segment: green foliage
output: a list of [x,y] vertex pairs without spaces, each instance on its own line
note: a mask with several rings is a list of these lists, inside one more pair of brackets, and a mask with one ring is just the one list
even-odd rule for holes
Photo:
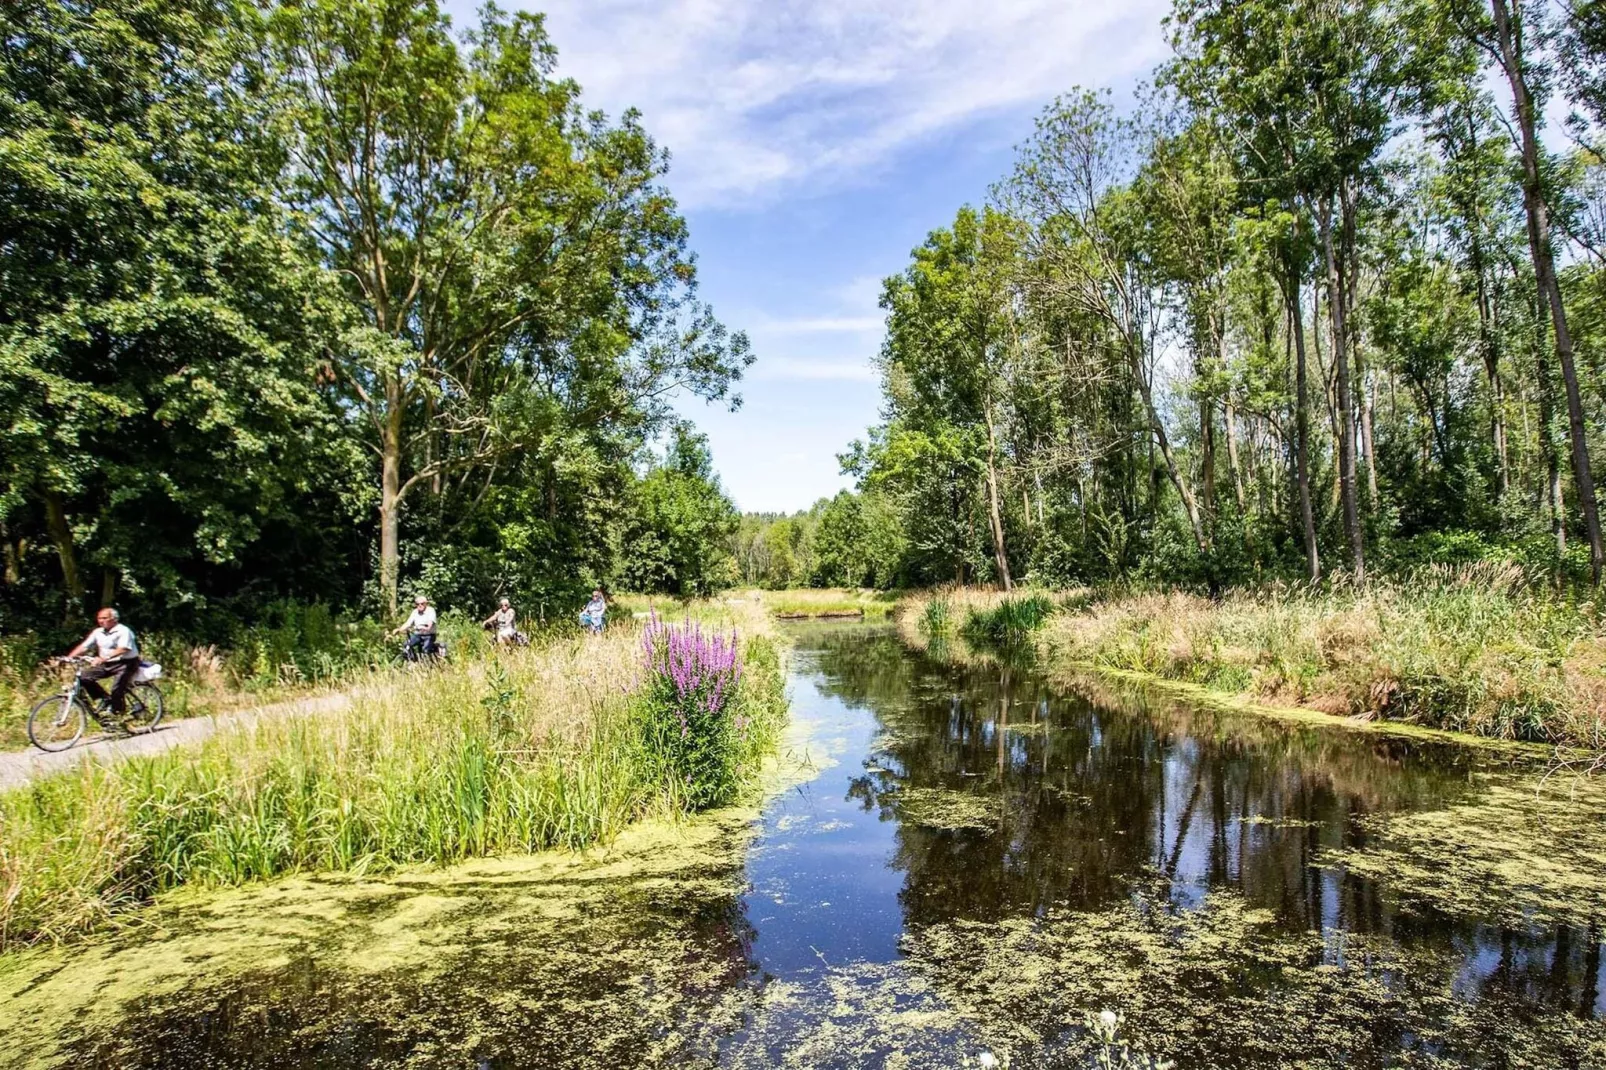
[[[0,606],[8,631],[72,626],[98,602],[115,602],[134,625],[222,645],[261,619],[276,630],[288,602],[327,604],[335,617],[392,610],[396,591],[421,580],[445,603],[477,609],[504,594],[562,616],[594,586],[644,576],[649,586],[701,592],[725,582],[729,512],[704,470],[647,461],[647,446],[674,425],[677,393],[726,402],[752,355],[698,300],[686,225],[663,184],[668,159],[629,111],[614,122],[583,106],[578,85],[559,76],[541,17],[487,8],[459,35],[433,0],[279,3],[25,0],[0,16],[0,409]],[[279,648],[245,654],[313,676],[325,670]]]
[[682,426],[678,428],[665,459],[650,468],[638,487],[639,506],[626,535],[627,554],[622,574],[624,583],[631,591],[672,594],[685,598],[704,596],[730,585],[734,568],[725,548],[738,526],[738,514],[715,476],[705,438]]
[[1028,641],[1034,633],[1043,627],[1056,610],[1054,602],[1046,595],[1033,594],[1022,597],[1006,598],[991,607],[975,607],[970,610],[962,629],[965,636],[972,641],[999,647],[1018,646]]
[[930,640],[939,640],[949,635],[953,628],[951,609],[948,599],[937,596],[924,604],[919,623],[920,632]]

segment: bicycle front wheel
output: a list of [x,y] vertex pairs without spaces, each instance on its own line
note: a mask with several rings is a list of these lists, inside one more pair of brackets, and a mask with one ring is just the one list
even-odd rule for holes
[[126,708],[125,725],[132,734],[147,733],[155,729],[161,720],[165,711],[163,694],[155,684],[150,682],[134,684],[129,693]]
[[58,694],[44,699],[35,704],[29,714],[27,729],[30,740],[41,750],[52,752],[65,750],[76,744],[86,732],[88,721],[88,711],[81,697]]

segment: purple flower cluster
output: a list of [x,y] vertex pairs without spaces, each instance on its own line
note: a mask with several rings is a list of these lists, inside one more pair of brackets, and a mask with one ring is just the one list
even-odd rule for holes
[[704,633],[700,625],[687,623],[678,627],[659,620],[655,615],[644,631],[642,640],[647,670],[672,687],[680,718],[683,738],[688,730],[684,711],[688,707],[703,715],[716,716],[722,712],[729,697],[734,694],[741,675],[737,633],[733,630],[728,636],[715,633]]

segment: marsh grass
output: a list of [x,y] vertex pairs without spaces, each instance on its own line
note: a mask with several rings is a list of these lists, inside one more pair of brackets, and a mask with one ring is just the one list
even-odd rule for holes
[[797,618],[851,616],[857,615],[869,619],[886,619],[897,605],[897,594],[866,589],[823,588],[819,589],[754,590],[732,592],[727,599],[757,601],[770,613],[780,618]]
[[[609,838],[638,817],[684,812],[697,802],[697,792],[667,787],[656,777],[639,728],[644,673],[637,629],[617,627],[604,637],[557,640],[543,648],[506,654],[492,663],[458,663],[434,674],[377,674],[344,714],[267,718],[218,733],[197,746],[107,766],[93,763],[0,796],[0,946],[72,937],[180,885],[229,886],[301,871],[381,872],[418,863],[444,864],[478,856],[582,845]],[[751,771],[755,755],[772,745],[785,715],[781,661],[761,619],[743,620],[743,683],[726,706],[743,720],[738,761]]]
[[1043,594],[1029,594],[1016,597],[1005,597],[991,608],[972,608],[963,625],[964,634],[972,641],[999,647],[1017,646],[1028,642],[1033,634],[1044,626],[1055,611],[1055,603]]
[[1405,580],[1375,582],[1364,589],[1280,587],[1230,593],[1217,601],[1181,592],[1116,595],[1092,601],[1083,610],[1060,615],[1044,633],[1045,646],[1077,660],[1337,714],[1402,721],[1504,739],[1600,747],[1606,709],[1606,650],[1595,605],[1557,597],[1511,565],[1481,565],[1426,569]]

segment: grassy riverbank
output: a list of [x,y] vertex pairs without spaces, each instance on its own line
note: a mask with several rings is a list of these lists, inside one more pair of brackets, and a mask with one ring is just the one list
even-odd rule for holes
[[694,610],[703,627],[740,630],[740,682],[716,701],[720,723],[693,721],[693,739],[669,760],[644,744],[680,715],[643,656],[640,629],[620,620],[605,637],[554,641],[542,647],[432,672],[381,679],[344,714],[272,719],[220,733],[194,748],[108,766],[94,765],[0,796],[0,946],[74,936],[180,885],[226,886],[301,871],[379,872],[414,863],[450,863],[466,858],[604,841],[638,817],[682,812],[700,801],[723,799],[753,772],[786,717],[779,651],[766,615],[716,604]]
[[[1596,751],[1606,750],[1606,646],[1600,614],[1593,603],[1563,598],[1530,583],[1515,568],[1480,567],[1422,572],[1409,581],[1377,582],[1363,590],[1287,588],[1232,592],[1217,600],[1184,593],[1018,593],[1011,597],[980,591],[933,592],[906,598],[900,607],[900,624],[910,636],[987,632],[1024,616],[1020,629],[1042,657],[1195,684],[1220,693],[1333,714],[1410,723],[1500,739],[1533,741]],[[1044,613],[1021,613],[1026,598],[1046,602]]]

